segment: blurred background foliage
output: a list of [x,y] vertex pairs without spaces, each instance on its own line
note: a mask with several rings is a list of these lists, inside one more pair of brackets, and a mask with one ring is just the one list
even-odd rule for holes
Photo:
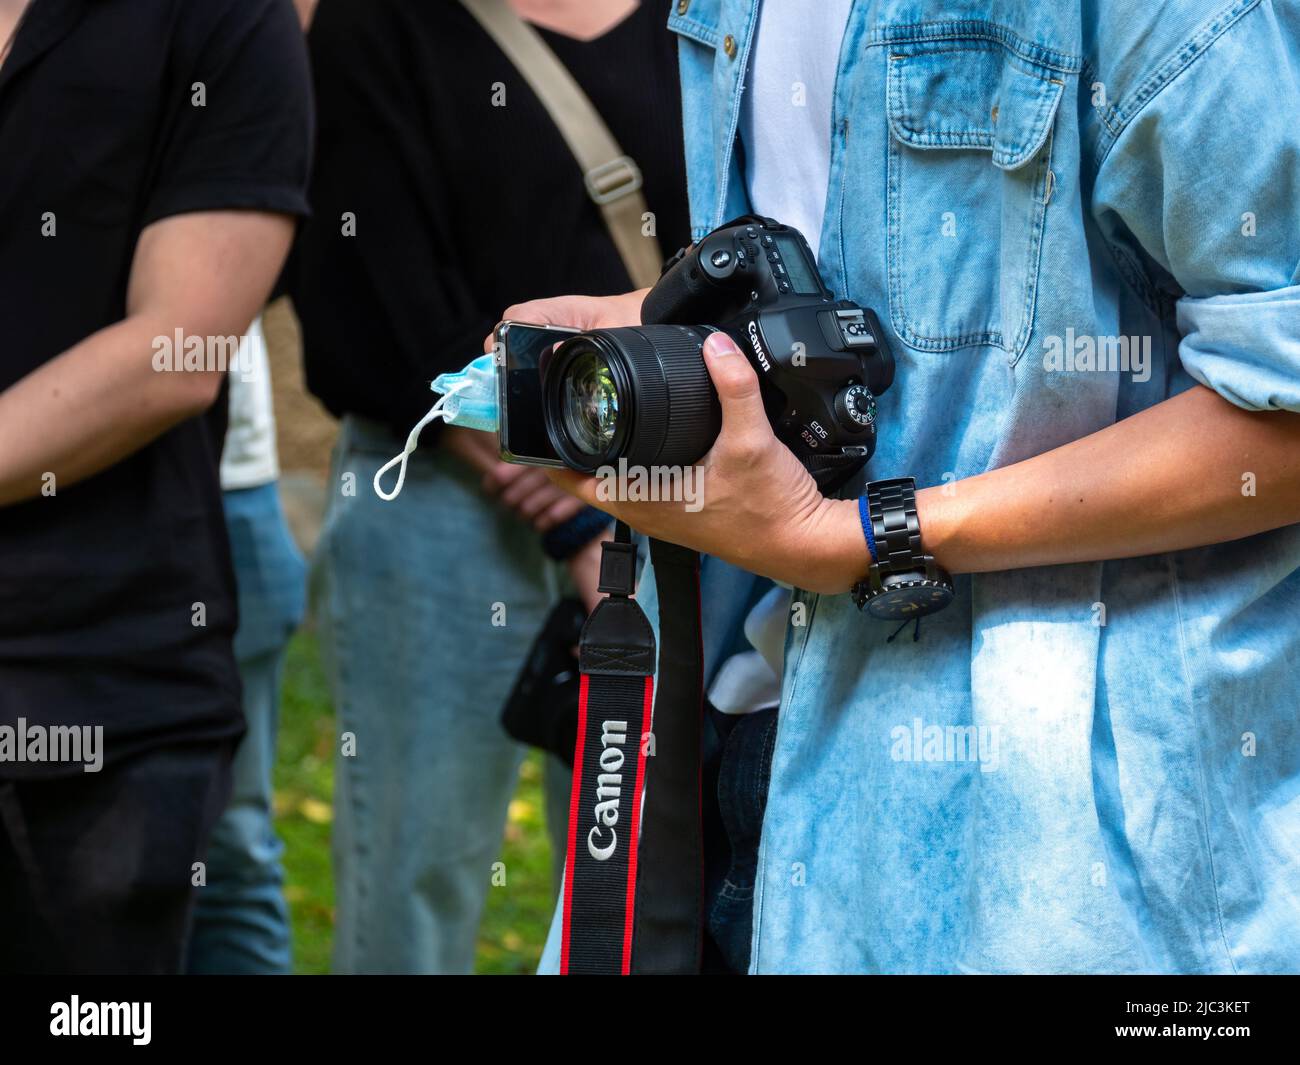
[[[334,762],[339,738],[315,635],[308,626],[295,635],[286,663],[275,786],[276,827],[285,843],[286,894],[290,905],[293,929],[295,972],[328,973],[334,926],[334,897],[330,848]],[[552,915],[553,904],[550,844],[545,830],[541,758],[534,752],[523,764],[515,797],[510,806],[501,860],[505,867],[505,884],[488,887],[486,912],[479,932],[476,972],[527,974],[535,970]],[[485,870],[485,878],[491,886],[491,870]]]

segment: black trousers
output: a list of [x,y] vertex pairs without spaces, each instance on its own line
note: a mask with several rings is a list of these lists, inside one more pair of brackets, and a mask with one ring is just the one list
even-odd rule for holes
[[0,972],[32,974],[152,974],[181,972],[193,901],[209,836],[230,795],[232,743],[162,747],[104,767],[100,772],[30,780],[0,779]]

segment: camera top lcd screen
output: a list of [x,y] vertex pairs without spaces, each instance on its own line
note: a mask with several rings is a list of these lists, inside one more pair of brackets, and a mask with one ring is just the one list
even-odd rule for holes
[[811,272],[805,249],[798,240],[779,233],[775,239],[794,292],[799,295],[816,296],[821,295],[821,286],[819,281]]

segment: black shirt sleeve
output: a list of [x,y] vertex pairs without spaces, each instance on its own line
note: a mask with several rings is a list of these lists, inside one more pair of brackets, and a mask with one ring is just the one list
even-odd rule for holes
[[[314,218],[301,232],[290,273],[290,287],[303,327],[308,386],[337,414],[357,413],[385,423],[402,438],[434,402],[428,385],[438,373],[458,369],[482,352],[482,341],[495,325],[501,308],[481,305],[473,295],[451,231],[457,212],[468,209],[447,186],[425,117],[429,104],[421,71],[407,68],[410,52],[402,40],[403,26],[388,4],[322,3],[313,24],[309,44],[321,118],[317,166],[311,192]],[[423,432],[426,443],[438,432],[438,422]],[[482,152],[481,145],[464,145],[464,150]]]
[[219,209],[244,209],[303,215],[308,213],[306,192],[313,140],[311,88],[304,39],[290,0],[204,0],[179,5],[164,129],[152,190],[144,210],[144,225],[176,214]]

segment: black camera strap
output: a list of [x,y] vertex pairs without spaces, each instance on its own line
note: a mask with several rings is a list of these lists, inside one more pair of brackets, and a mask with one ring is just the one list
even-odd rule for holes
[[650,549],[659,601],[660,631],[658,686],[655,702],[640,846],[633,971],[639,973],[699,973],[702,958],[703,912],[703,852],[701,802],[701,768],[704,695],[699,553],[673,544],[651,539]]
[[626,525],[618,523],[615,540],[603,545],[599,590],[607,594],[584,624],[579,643],[579,712],[568,828],[561,961],[562,974],[617,974],[630,972],[637,882],[638,841],[652,711],[656,644],[650,623],[634,598],[637,553]]
[[626,525],[617,524],[615,541],[604,543],[599,589],[607,595],[587,620],[580,639],[579,721],[569,819],[560,968],[563,974],[698,973],[702,932],[702,834],[700,816],[700,777],[703,674],[699,593],[699,558],[695,552],[653,540],[651,546],[662,617],[673,621],[661,627],[660,690],[654,688],[656,640],[648,620],[634,598],[637,553]]

